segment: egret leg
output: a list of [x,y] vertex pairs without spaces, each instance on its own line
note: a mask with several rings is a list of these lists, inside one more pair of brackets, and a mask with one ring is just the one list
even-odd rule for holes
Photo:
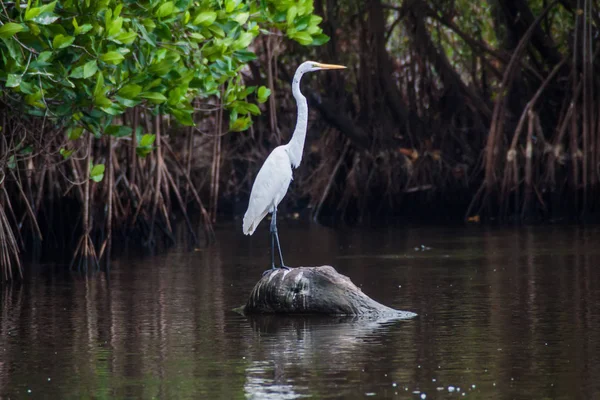
[[274,216],[271,221],[270,237],[271,241],[271,261],[272,261],[271,265],[271,269],[276,269],[275,264],[275,247],[274,249],[275,237],[273,231],[273,226]]
[[[289,270],[289,269],[284,263],[282,254],[281,249],[276,222],[276,216],[277,212],[276,208],[275,208],[272,214],[271,224],[271,228],[272,236],[274,236],[276,241],[280,259],[281,264],[280,268],[286,269]],[[273,253],[272,251],[272,257],[273,255],[274,251]],[[274,263],[273,266],[274,268]]]

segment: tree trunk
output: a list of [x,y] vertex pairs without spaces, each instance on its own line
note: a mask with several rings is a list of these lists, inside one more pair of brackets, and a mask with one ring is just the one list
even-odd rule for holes
[[366,295],[345,276],[340,274],[331,266],[301,267],[289,270],[277,269],[266,273],[253,289],[246,305],[243,309],[243,314],[270,314],[274,313],[293,314],[317,314],[409,318],[416,316],[414,313],[392,309],[373,300]]

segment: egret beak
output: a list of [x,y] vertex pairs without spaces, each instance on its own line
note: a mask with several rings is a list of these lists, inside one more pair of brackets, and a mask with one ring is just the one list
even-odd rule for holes
[[322,69],[346,69],[347,67],[339,65],[332,64],[328,64],[316,63],[314,65],[319,68]]

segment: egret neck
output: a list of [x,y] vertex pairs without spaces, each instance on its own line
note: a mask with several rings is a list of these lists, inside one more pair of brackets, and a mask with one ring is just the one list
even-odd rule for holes
[[307,130],[308,112],[308,107],[306,99],[300,90],[300,82],[304,73],[305,72],[299,69],[294,76],[292,86],[293,95],[296,100],[298,110],[296,126],[290,141],[285,147],[290,159],[291,164],[293,168],[297,168],[300,164],[302,160],[303,150]]

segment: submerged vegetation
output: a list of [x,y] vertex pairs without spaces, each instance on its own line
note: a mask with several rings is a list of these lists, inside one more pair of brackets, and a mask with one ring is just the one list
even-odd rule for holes
[[489,0],[482,3],[417,0],[310,0],[50,1],[3,2],[0,11],[0,126],[0,259],[4,279],[19,270],[19,249],[37,252],[41,243],[75,254],[73,265],[86,265],[108,256],[115,237],[131,238],[149,247],[173,240],[173,220],[180,217],[194,238],[201,223],[204,240],[210,241],[217,214],[237,214],[245,204],[254,174],[270,150],[288,138],[295,122],[295,104],[288,85],[295,66],[308,58],[349,66],[344,74],[312,76],[303,85],[312,110],[305,160],[282,207],[310,209],[314,218],[333,216],[350,220],[394,214],[409,214],[526,220],[596,215],[600,184],[600,131],[597,70],[598,9],[592,1]]

